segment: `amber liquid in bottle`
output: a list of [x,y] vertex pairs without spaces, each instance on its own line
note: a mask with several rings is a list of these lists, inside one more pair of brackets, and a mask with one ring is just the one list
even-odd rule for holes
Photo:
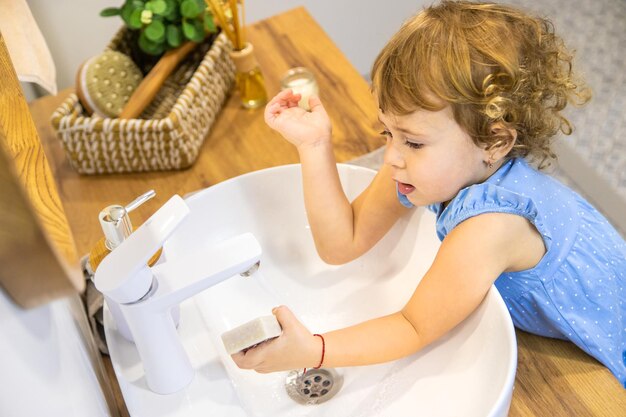
[[236,68],[236,86],[240,96],[243,107],[251,109],[257,108],[264,105],[267,101],[267,96],[264,79],[263,75],[254,55],[254,50],[251,44],[247,43],[243,49],[239,50],[233,50],[230,54]]
[[239,71],[236,75],[236,82],[237,88],[240,94],[243,107],[251,109],[260,107],[267,102],[267,97],[263,75],[259,67],[256,67],[252,70],[244,73]]

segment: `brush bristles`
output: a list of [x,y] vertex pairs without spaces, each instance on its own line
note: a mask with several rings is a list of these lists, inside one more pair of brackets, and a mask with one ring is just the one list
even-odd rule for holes
[[76,89],[81,102],[88,113],[94,113],[102,117],[118,117],[128,100],[143,78],[141,71],[129,57],[117,51],[108,50],[101,54],[88,60],[81,66],[77,75],[77,82]]

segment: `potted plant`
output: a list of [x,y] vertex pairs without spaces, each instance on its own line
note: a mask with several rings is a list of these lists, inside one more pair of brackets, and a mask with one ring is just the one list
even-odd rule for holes
[[122,6],[105,8],[99,14],[104,17],[120,16],[127,27],[138,35],[136,40],[138,48],[147,54],[154,56],[159,56],[169,49],[177,48],[186,41],[200,42],[204,40],[207,33],[216,33],[216,28],[211,11],[203,0],[126,0]]

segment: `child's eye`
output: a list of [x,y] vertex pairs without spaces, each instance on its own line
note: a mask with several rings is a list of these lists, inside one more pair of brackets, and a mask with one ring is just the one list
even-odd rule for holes
[[405,140],[405,145],[412,149],[419,149],[423,147],[423,144],[419,143],[411,142],[407,140]]

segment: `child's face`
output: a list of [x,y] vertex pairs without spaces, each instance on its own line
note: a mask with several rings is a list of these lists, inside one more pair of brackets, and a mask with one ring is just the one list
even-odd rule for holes
[[442,110],[433,112],[424,110],[419,110],[404,116],[397,116],[379,111],[379,118],[385,127],[387,141],[384,162],[390,166],[393,179],[398,183],[398,190],[406,195],[413,204],[420,206],[436,203],[448,202],[462,189],[470,185],[484,181],[489,175],[484,162],[488,157],[486,151],[474,144],[470,137],[455,120],[451,109],[448,105]]

